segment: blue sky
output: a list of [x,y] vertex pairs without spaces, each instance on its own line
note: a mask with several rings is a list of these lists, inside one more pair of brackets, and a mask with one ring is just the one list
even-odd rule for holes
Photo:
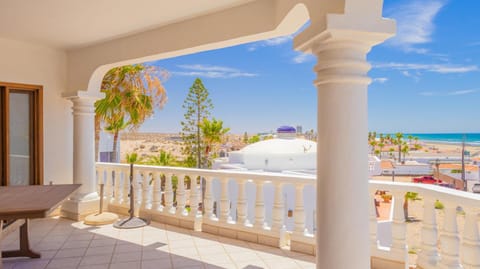
[[[369,75],[374,79],[369,88],[369,130],[381,132],[431,133],[440,132],[480,132],[480,15],[480,1],[451,1],[430,0],[426,1],[396,0],[385,0],[384,5],[384,17],[394,18],[397,22],[397,36],[372,49],[367,57],[372,67]],[[316,129],[316,89],[311,82],[316,78],[313,69],[316,61],[313,56],[300,54],[292,49],[292,35],[268,40],[158,61],[151,63],[169,71],[171,76],[164,84],[168,93],[168,101],[162,110],[156,111],[155,115],[145,123],[140,130],[147,132],[179,132],[184,113],[182,103],[195,78],[200,76],[209,92],[214,105],[213,116],[224,121],[224,125],[230,127],[233,133],[254,133],[274,130],[281,125],[302,125],[304,130]]]

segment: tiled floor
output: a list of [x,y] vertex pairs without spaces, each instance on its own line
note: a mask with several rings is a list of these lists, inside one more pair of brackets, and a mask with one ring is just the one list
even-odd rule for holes
[[[128,230],[117,230],[110,225],[99,227],[92,227],[61,218],[51,218],[32,221],[30,227],[30,237],[32,249],[41,253],[42,258],[38,259],[20,258],[12,258],[4,259],[4,269],[86,268],[90,269],[111,268],[146,269],[153,268],[157,269],[172,268],[191,268],[218,269],[223,268],[256,269],[264,268],[281,269],[314,268],[314,257],[284,250],[187,230],[158,223],[154,223],[144,228]],[[18,233],[12,233],[2,241],[2,250],[18,248]]]

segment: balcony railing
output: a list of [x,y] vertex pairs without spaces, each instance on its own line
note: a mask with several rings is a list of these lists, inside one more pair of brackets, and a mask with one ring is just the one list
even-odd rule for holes
[[[224,236],[278,247],[290,245],[291,250],[315,254],[315,180],[315,176],[285,175],[239,171],[211,170],[135,165],[134,184],[136,203],[140,215],[153,220]],[[409,183],[396,183],[380,181],[370,181],[371,210],[370,219],[370,231],[372,255],[372,268],[401,268],[409,264],[415,264],[422,268],[480,268],[480,238],[478,228],[478,214],[480,210],[480,195],[458,191],[439,186]],[[129,166],[125,164],[97,163],[97,172],[99,183],[105,183],[105,198],[110,210],[125,214],[128,207],[129,176]],[[392,196],[390,212],[391,217],[386,221],[378,221],[375,199],[378,190],[385,191]],[[413,203],[423,206],[421,214],[415,217],[415,221],[408,223],[404,214],[404,203],[407,192],[418,193],[419,199]],[[408,237],[418,238],[418,244],[407,245],[407,233],[412,233]],[[444,206],[442,210],[437,209],[440,202]],[[419,227],[417,230],[409,227]]]

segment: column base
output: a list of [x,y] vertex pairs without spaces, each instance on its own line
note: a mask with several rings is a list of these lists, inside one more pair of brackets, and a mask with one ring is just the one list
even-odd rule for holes
[[86,216],[95,213],[99,211],[99,198],[88,200],[68,200],[64,202],[61,208],[61,213],[60,211],[61,216],[70,219],[78,221],[84,220]]

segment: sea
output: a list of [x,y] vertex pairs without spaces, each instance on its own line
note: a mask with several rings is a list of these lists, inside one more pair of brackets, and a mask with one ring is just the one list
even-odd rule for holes
[[411,133],[409,134],[404,134],[404,139],[407,139],[408,136],[411,135],[419,138],[419,140],[427,142],[445,143],[452,144],[461,144],[464,139],[466,145],[476,146],[480,146],[480,133]]

